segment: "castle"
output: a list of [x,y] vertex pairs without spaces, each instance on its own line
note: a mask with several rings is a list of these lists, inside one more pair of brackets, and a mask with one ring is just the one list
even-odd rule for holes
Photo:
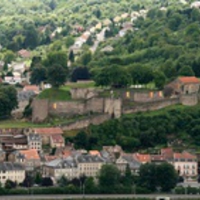
[[147,111],[156,110],[172,105],[177,104],[181,104],[191,106],[197,104],[199,100],[200,82],[196,77],[181,77],[166,85],[163,91],[140,91],[126,88],[119,91],[117,95],[111,90],[107,91],[107,96],[100,95],[106,90],[95,89],[93,88],[76,88],[70,90],[72,101],[50,101],[47,99],[35,99],[32,104],[33,113],[32,114],[32,122],[42,122],[46,120],[50,115],[56,116],[71,117],[81,115],[86,115],[90,117],[84,121],[81,127],[86,126],[91,123],[97,124],[107,120],[111,118],[119,118],[123,114],[142,112]]

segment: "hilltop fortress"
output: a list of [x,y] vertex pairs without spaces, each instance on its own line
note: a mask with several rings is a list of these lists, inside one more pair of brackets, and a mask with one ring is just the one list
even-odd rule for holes
[[199,102],[200,81],[195,77],[181,77],[166,85],[163,91],[144,91],[136,89],[126,89],[126,88],[119,90],[117,95],[115,91],[109,90],[103,90],[92,88],[79,88],[71,89],[71,101],[50,101],[47,99],[35,99],[32,104],[33,113],[32,114],[32,121],[37,123],[45,121],[49,116],[57,116],[70,117],[82,115],[87,115],[86,119],[77,121],[73,123],[66,125],[66,130],[76,129],[86,127],[90,124],[99,124],[111,118],[119,118],[123,114],[142,112],[160,109],[171,105],[180,104],[186,105],[190,106],[195,105]]

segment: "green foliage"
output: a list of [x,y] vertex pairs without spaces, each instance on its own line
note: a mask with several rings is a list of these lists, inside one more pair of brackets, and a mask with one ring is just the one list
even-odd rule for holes
[[49,67],[53,65],[59,65],[65,68],[67,67],[67,53],[62,51],[55,51],[54,53],[54,51],[50,53],[47,56],[47,60],[44,61],[45,66]]
[[159,189],[164,192],[168,192],[176,186],[177,181],[178,177],[176,172],[174,168],[171,164],[165,163],[158,165],[152,163],[148,163],[148,164],[141,165],[139,174],[140,184],[142,186],[152,191],[155,191]]
[[104,86],[122,87],[129,85],[130,85],[131,81],[131,78],[127,70],[120,67],[116,65],[113,65],[109,67],[105,67],[99,71],[95,77],[95,81],[97,85]]
[[192,67],[187,66],[183,66],[183,68],[182,66],[178,72],[179,75],[182,76],[194,76],[194,73],[192,69],[190,68]]
[[31,84],[34,84],[39,85],[39,84],[47,79],[47,69],[44,67],[40,65],[39,65],[35,67],[34,67],[32,71],[30,80]]
[[[110,120],[100,125],[91,125],[87,130],[88,134],[85,133],[82,137],[84,142],[82,144],[85,148],[90,149],[100,149],[104,145],[113,145],[117,144],[121,145],[124,150],[128,152],[131,152],[144,149],[153,148],[157,146],[166,146],[170,142],[175,142],[176,149],[178,146],[175,139],[171,139],[168,137],[169,135],[173,138],[179,137],[180,142],[179,146],[184,149],[184,145],[191,146],[199,145],[200,138],[198,133],[200,130],[199,121],[198,119],[200,111],[199,105],[192,107],[185,107],[179,106],[163,109],[165,110],[151,112],[134,114],[130,115],[125,115],[118,119]],[[74,139],[75,144],[76,146],[76,142]]]
[[62,66],[58,64],[56,64],[52,65],[52,66],[48,68],[47,73],[47,77],[48,81],[52,86],[53,87],[58,88],[66,82],[68,73],[66,68],[65,68]]
[[9,117],[11,113],[11,111],[16,108],[17,108],[18,104],[17,99],[17,93],[16,89],[12,86],[1,86],[0,84],[0,119]]
[[51,89],[47,89],[43,91],[39,94],[37,98],[42,99],[48,99],[54,101],[54,100],[57,101],[66,101],[71,100],[71,97],[70,92],[65,90],[66,89],[58,88],[60,89],[54,88],[49,88]]
[[114,191],[115,191],[120,182],[120,172],[116,166],[114,165],[108,164],[110,165],[103,165],[101,169],[100,168],[99,179],[99,186],[101,190],[103,193],[108,191],[112,193]]

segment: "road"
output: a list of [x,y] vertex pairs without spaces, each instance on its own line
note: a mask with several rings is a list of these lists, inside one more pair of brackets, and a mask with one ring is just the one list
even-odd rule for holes
[[171,195],[165,194],[167,195],[162,194],[158,195],[152,194],[154,195],[145,195],[147,194],[141,195],[126,195],[128,194],[121,195],[117,194],[113,195],[105,195],[100,194],[96,195],[56,195],[20,195],[4,196],[0,196],[0,200],[54,200],[73,199],[84,199],[82,198],[89,199],[100,199],[98,198],[105,199],[109,199],[114,198],[112,199],[127,198],[139,198],[154,199],[159,196],[160,197],[170,197],[170,199],[200,199],[200,195]]

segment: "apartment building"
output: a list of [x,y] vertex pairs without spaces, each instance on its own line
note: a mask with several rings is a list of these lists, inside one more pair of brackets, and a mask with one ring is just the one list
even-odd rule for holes
[[28,144],[28,148],[31,149],[35,149],[39,152],[43,151],[42,150],[42,137],[38,134],[30,133],[32,134],[27,135]]
[[0,162],[0,181],[2,185],[5,185],[7,179],[8,181],[8,179],[14,182],[21,183],[25,178],[25,171],[24,167],[20,164],[18,163],[4,162]]

